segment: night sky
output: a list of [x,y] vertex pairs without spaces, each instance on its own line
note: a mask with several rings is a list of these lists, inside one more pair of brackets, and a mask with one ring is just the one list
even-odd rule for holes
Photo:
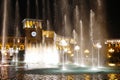
[[106,5],[107,15],[108,29],[110,32],[111,38],[120,38],[120,7],[119,0],[106,0],[107,4]]
[[[106,4],[106,17],[107,27],[107,31],[109,31],[109,36],[110,40],[112,38],[118,38],[116,39],[120,38],[120,5],[118,0],[104,0],[106,1],[105,6]],[[27,15],[27,0],[19,0],[19,12],[18,12],[19,14],[18,23],[20,27],[18,28],[22,31],[20,31],[22,36],[24,36],[24,32],[22,28],[22,20],[25,18],[32,18],[45,19],[46,17],[46,16],[43,16],[48,14],[45,13],[43,14],[43,7],[47,7],[46,6],[45,4],[44,6],[42,0],[39,0],[38,1],[38,7],[39,11],[38,14],[39,14],[36,18],[35,14],[36,16],[36,9],[35,5],[36,7],[35,2],[37,0],[29,0],[30,6],[29,5],[30,11],[29,15]],[[7,10],[9,11],[9,17],[8,22],[9,20],[8,25],[9,25],[8,29],[8,33],[11,37],[12,36],[15,34],[15,25],[16,17],[15,19],[16,13],[16,7],[15,5],[17,0],[9,0],[10,2],[10,6]],[[51,13],[54,12],[54,0],[50,0],[49,10]],[[2,5],[4,0],[1,0],[0,3],[1,7],[0,5],[0,15],[3,15],[3,5]],[[2,23],[3,18],[4,17],[0,16],[0,25],[2,26]],[[54,14],[55,13],[51,14],[53,16]],[[2,30],[2,27],[1,27],[0,26],[1,30]],[[49,8],[45,8],[45,10],[47,9]],[[45,0],[43,0],[43,1],[47,1]],[[47,18],[48,17],[49,17],[48,15]]]

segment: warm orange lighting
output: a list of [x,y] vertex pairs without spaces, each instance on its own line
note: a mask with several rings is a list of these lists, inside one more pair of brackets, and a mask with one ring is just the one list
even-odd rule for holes
[[85,53],[89,53],[89,50],[87,49],[83,52]]
[[109,51],[107,52],[113,53],[115,50],[112,48],[111,48],[107,50]]
[[116,64],[112,63],[108,63],[109,66],[116,66]]
[[107,54],[107,57],[109,58],[113,57],[109,54]]
[[6,46],[6,50],[8,50],[10,47],[11,46],[7,44]]
[[24,50],[24,45],[20,45],[19,49],[22,50]]
[[60,42],[60,45],[63,46],[67,46],[68,44],[63,38]]
[[55,35],[54,31],[43,31],[43,36],[45,37],[54,38],[54,33]]
[[120,80],[117,78],[118,74],[108,74],[109,80]]
[[32,19],[25,19],[23,20],[24,28],[38,28],[42,29],[42,25],[43,21],[42,20]]

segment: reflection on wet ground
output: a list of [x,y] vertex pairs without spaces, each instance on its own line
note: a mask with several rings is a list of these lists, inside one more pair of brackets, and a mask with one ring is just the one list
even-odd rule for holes
[[120,80],[120,74],[84,74],[70,75],[63,75],[65,74],[57,75],[39,75],[29,74],[25,74],[24,76],[24,80]]
[[[0,66],[0,80],[24,80],[24,68],[20,67],[17,68],[16,66],[7,64],[3,64],[1,65]],[[17,72],[19,69],[20,72],[19,73]],[[22,62],[22,64],[23,64],[23,63]]]
[[17,67],[10,65],[12,66],[8,65],[1,65],[0,68],[0,80],[120,80],[120,74],[111,74],[113,73],[109,74],[72,74],[74,75],[70,74],[69,75],[65,74],[61,74],[57,75],[53,74],[46,75],[36,74],[25,74],[24,70],[25,69],[21,67],[15,68]]
[[2,80],[9,79],[14,79],[16,74],[15,69],[15,67],[14,66],[2,65],[0,67],[0,79],[4,79]]

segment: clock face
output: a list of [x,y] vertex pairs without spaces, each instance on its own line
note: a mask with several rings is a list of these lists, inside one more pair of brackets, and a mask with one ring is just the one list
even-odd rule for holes
[[34,31],[32,31],[31,34],[32,37],[36,37],[37,33]]

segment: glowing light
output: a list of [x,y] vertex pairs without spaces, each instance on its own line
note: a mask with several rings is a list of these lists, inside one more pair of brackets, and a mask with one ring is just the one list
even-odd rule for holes
[[[30,46],[26,48],[25,61],[27,64],[29,68],[34,68],[35,65],[36,65],[37,68],[43,67],[41,68],[45,67],[43,68],[48,67],[54,67],[55,64],[56,66],[59,62],[59,55],[55,47],[55,46],[50,47],[52,46],[49,47],[41,46],[36,45],[38,46],[36,46],[30,45]],[[32,65],[33,63],[34,65]]]
[[66,48],[64,48],[64,51],[67,52],[69,50]]
[[112,63],[107,64],[110,66],[116,66],[116,64]]
[[98,70],[98,68],[94,67],[92,67],[91,70]]
[[102,48],[102,46],[99,42],[94,45],[96,48]]
[[95,45],[99,48],[102,48],[102,45],[99,43],[98,43]]
[[49,47],[45,49],[43,59],[44,57],[44,63],[46,64],[50,64],[57,65],[59,62],[59,57],[57,51],[57,50],[52,47]]
[[14,52],[14,50],[15,49],[11,48],[9,49],[10,55],[11,56],[12,56]]
[[108,58],[111,58],[111,55],[108,54]]
[[37,63],[41,62],[41,61],[43,54],[41,54],[40,50],[41,52],[41,47],[37,47],[31,46],[29,47],[27,47],[25,51],[26,51],[25,54],[26,52],[25,57],[25,62],[28,63]]
[[117,74],[108,74],[109,80],[120,80],[117,78]]
[[11,46],[7,44],[6,46],[6,50],[8,50],[10,47]]
[[60,42],[60,45],[65,46],[67,46],[68,45],[66,41],[67,40],[62,39]]
[[68,69],[64,66],[62,66],[62,70],[66,70]]
[[17,42],[20,43],[20,39],[18,39]]
[[108,51],[108,52],[113,53],[115,50],[112,48],[111,47]]
[[16,47],[15,53],[18,53],[19,51],[18,47],[17,49]]
[[5,55],[7,55],[7,50],[3,48],[2,47],[1,53]]
[[89,50],[87,49],[83,52],[85,53],[89,53]]
[[71,57],[75,55],[73,54],[70,55]]
[[79,50],[81,48],[78,46],[79,45],[75,46],[75,50]]

